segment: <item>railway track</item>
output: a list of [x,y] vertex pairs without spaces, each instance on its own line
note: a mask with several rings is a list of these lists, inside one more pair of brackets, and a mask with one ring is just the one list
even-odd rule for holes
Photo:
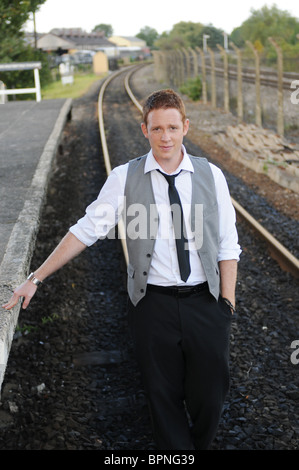
[[[98,450],[111,452],[154,449],[150,430],[148,413],[144,401],[126,322],[126,291],[123,283],[122,252],[117,240],[105,239],[89,248],[77,259],[58,272],[39,290],[37,299],[20,316],[20,329],[12,347],[0,408],[0,450]],[[293,277],[280,269],[276,262],[266,255],[264,249],[241,222],[238,231],[244,248],[240,264],[237,291],[238,318],[232,323],[231,346],[231,388],[217,435],[212,449],[261,450],[298,450],[299,431],[298,422],[298,366],[291,359],[291,344],[298,339],[298,286]],[[87,204],[94,200],[105,180],[105,169],[102,157],[96,106],[100,90],[100,83],[86,96],[74,101],[72,120],[67,124],[63,144],[63,152],[58,156],[55,176],[51,182],[32,264],[32,271],[43,262],[45,254],[51,252],[68,227],[81,217]],[[147,152],[147,142],[138,131],[140,112],[129,101],[123,82],[123,75],[114,75],[104,94],[103,112],[105,119],[106,137],[111,167]],[[135,97],[144,96],[144,84],[136,83],[137,74],[131,76]],[[188,141],[192,154],[196,152]]]
[[[271,255],[279,264],[281,268],[290,272],[295,278],[299,278],[299,260],[249,213],[242,206],[238,201],[232,198],[232,202],[239,217],[243,219],[266,244]],[[98,102],[99,116],[99,126],[106,170],[108,176],[111,170],[111,165],[105,130],[103,107],[104,94],[107,87],[111,81],[117,77],[124,76],[124,87],[128,96],[139,112],[142,112],[142,107],[132,90],[130,84],[130,78],[141,66],[134,66],[128,72],[119,71],[115,74],[110,76],[104,83],[100,93]],[[124,236],[124,228],[121,222],[119,227],[122,237],[123,250],[126,262],[128,258]]]
[[[260,85],[273,88],[278,88],[278,81],[277,72],[268,70],[262,69],[260,71]],[[256,74],[254,68],[244,67],[242,70],[242,82],[247,83],[255,84],[256,80]],[[283,75],[283,90],[290,90],[292,82],[298,77],[298,74],[290,72],[285,72]],[[232,80],[237,80],[237,66],[230,64],[228,70],[228,78]],[[224,74],[224,70],[221,64],[215,64],[215,72],[216,76],[223,78]],[[206,65],[206,72],[211,73],[212,68],[210,65]]]
[[[291,347],[296,343],[299,332],[298,325],[298,275],[298,260],[233,198],[233,203],[239,218],[238,231],[243,252],[239,263],[237,289],[237,316],[232,324],[231,345],[231,390],[228,402],[224,410],[222,424],[211,449],[298,449],[299,424],[295,401],[299,393],[298,376]],[[140,120],[140,107],[127,103],[133,95],[138,103],[138,97],[145,96],[141,85],[136,94],[134,78],[136,69],[132,69],[124,74],[118,74],[115,83],[110,82],[112,90],[107,89],[103,105],[104,109],[107,144],[113,167],[139,155],[146,153],[147,149],[136,129]],[[236,195],[247,191],[243,182],[238,182],[236,189],[234,178],[228,184]],[[187,140],[186,146],[190,153],[199,154],[201,149]],[[262,204],[259,212],[264,214],[265,208]],[[135,93],[130,85],[131,80],[134,85]],[[278,219],[277,231],[280,223]]]

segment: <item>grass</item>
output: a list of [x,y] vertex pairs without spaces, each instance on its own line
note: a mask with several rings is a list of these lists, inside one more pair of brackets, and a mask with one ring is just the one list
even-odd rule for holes
[[88,90],[91,85],[96,81],[102,79],[104,75],[99,76],[91,73],[92,74],[75,74],[73,84],[65,85],[62,84],[61,80],[52,83],[42,88],[41,94],[43,100],[52,99],[62,99],[71,98],[75,99],[85,94]]

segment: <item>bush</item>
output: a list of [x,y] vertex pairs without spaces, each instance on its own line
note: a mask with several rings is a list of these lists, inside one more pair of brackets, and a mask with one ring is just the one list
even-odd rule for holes
[[180,92],[186,95],[194,101],[198,101],[200,99],[202,92],[202,83],[200,78],[198,75],[198,77],[191,79],[190,79],[181,87],[180,88]]

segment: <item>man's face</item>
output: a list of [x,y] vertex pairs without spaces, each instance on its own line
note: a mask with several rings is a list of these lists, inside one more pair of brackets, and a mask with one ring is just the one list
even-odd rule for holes
[[181,148],[183,141],[183,137],[187,134],[189,126],[189,120],[187,120],[183,123],[181,114],[176,108],[169,108],[165,109],[161,108],[150,112],[148,116],[147,125],[142,122],[142,129],[143,133],[150,143],[154,156],[160,165],[166,169],[173,168],[173,172],[182,159],[182,152]]

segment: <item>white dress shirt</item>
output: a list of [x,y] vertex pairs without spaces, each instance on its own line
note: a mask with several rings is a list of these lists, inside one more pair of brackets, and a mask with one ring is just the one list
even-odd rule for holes
[[[145,173],[151,172],[151,179],[160,221],[148,279],[148,283],[165,286],[185,284],[180,278],[172,220],[170,211],[165,212],[165,207],[169,205],[168,184],[166,180],[157,170],[163,171],[153,155],[151,150],[145,162]],[[124,192],[128,167],[128,162],[113,169],[102,188],[96,200],[87,207],[85,216],[69,229],[85,245],[90,246],[99,239],[106,237],[119,221],[124,205]],[[214,178],[218,205],[219,219],[219,246],[218,261],[234,259],[238,260],[241,251],[238,241],[236,226],[235,210],[232,204],[226,180],[221,170],[213,164],[209,163]],[[181,146],[184,154],[181,163],[174,173],[182,172],[176,177],[175,184],[179,193],[184,212],[185,220],[190,220],[191,196],[191,173],[195,171],[184,146]],[[186,284],[191,285],[197,284],[206,280],[202,265],[192,240],[193,236],[190,228],[190,224],[186,224],[187,234],[189,241],[191,272]]]

